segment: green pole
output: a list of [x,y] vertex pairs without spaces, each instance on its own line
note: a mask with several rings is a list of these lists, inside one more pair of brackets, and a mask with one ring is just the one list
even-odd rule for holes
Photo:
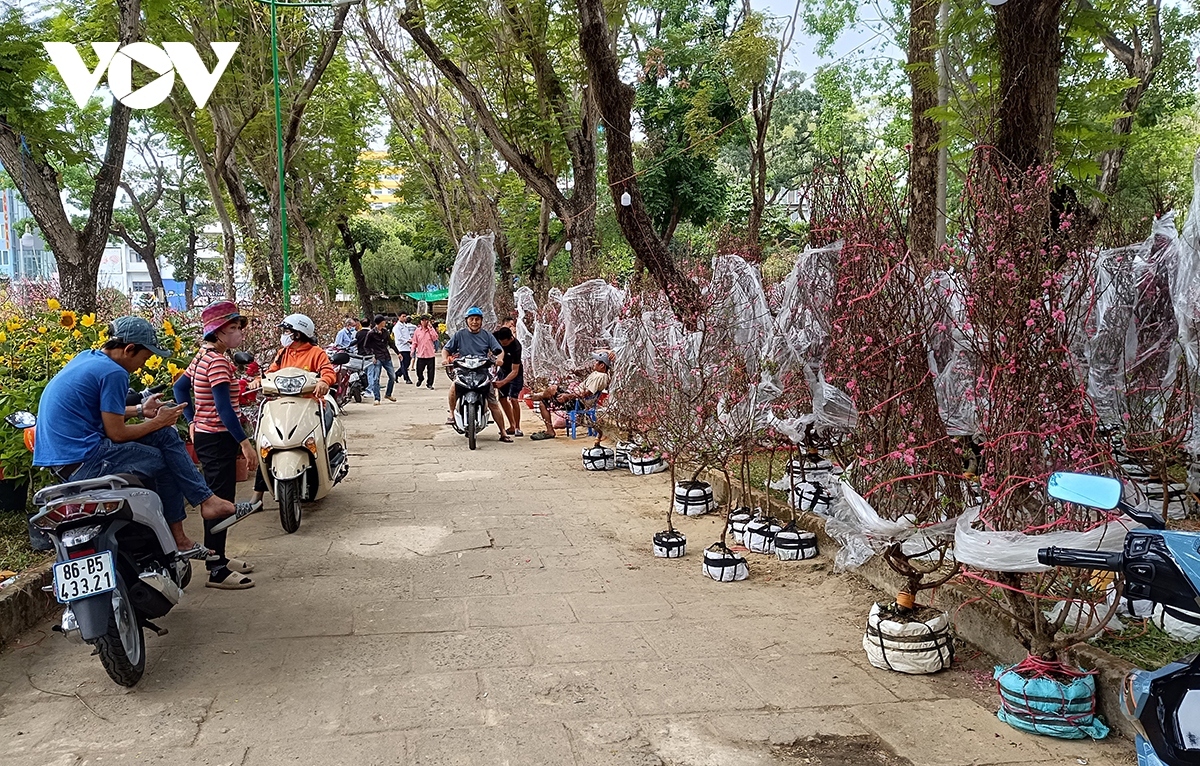
[[279,191],[279,207],[281,226],[282,252],[282,285],[284,314],[291,313],[290,288],[289,251],[286,203],[284,144],[282,130],[281,103],[278,55],[278,45],[276,7],[276,0],[271,0],[271,32],[274,91],[275,121],[277,144],[278,183]]

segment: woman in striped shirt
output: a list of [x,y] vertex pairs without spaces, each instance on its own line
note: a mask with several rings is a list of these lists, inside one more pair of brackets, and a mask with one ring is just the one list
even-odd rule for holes
[[[231,388],[236,382],[236,369],[226,352],[242,344],[247,319],[239,314],[234,302],[221,301],[205,308],[202,314],[204,340],[198,353],[174,386],[176,402],[189,404],[183,413],[194,429],[193,442],[206,482],[216,496],[233,501],[236,496],[236,462],[240,453],[247,461],[249,470],[253,472],[257,463],[257,451],[242,427],[233,403]],[[204,544],[211,552],[206,561],[209,576],[205,586],[223,589],[243,589],[253,587],[253,581],[245,575],[254,569],[248,562],[225,557],[226,530],[232,522],[204,520]],[[239,520],[253,511],[251,507],[240,507],[232,520]]]

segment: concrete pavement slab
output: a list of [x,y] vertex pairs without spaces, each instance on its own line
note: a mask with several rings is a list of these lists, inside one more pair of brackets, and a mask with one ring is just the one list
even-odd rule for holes
[[408,738],[410,762],[414,766],[549,766],[573,766],[575,762],[567,733],[562,724],[549,723],[537,726],[496,726],[484,728],[462,728],[439,731],[423,731],[410,733]]

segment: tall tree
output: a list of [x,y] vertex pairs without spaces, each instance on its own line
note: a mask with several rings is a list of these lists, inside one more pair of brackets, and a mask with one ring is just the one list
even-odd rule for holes
[[[129,107],[114,99],[108,111],[107,128],[103,136],[104,149],[90,189],[86,221],[78,229],[64,206],[60,179],[63,166],[73,158],[80,161],[93,149],[75,145],[58,126],[70,110],[53,106],[53,99],[46,99],[48,70],[42,45],[42,24],[27,24],[20,10],[9,6],[0,17],[0,80],[7,84],[0,91],[0,159],[29,208],[58,263],[61,297],[64,305],[83,313],[97,310],[97,276],[110,233],[113,208],[123,168],[131,115]],[[99,8],[79,6],[65,9],[63,22],[73,27],[80,41],[113,39],[114,30],[104,21],[106,5]],[[140,0],[114,0],[117,9],[115,35],[122,46],[138,39],[141,10]]]
[[935,57],[938,36],[937,23],[940,0],[910,0],[910,15],[907,70],[911,89],[911,113],[912,135],[910,150],[908,188],[908,244],[918,263],[930,263],[937,248],[938,210],[938,178],[937,147],[941,137],[940,125],[933,112],[938,105],[938,80]]
[[698,285],[683,273],[671,256],[664,241],[657,233],[638,184],[632,140],[633,129],[631,116],[636,96],[635,88],[621,79],[621,62],[617,54],[617,26],[611,23],[602,0],[577,0],[580,45],[588,73],[589,89],[599,106],[605,127],[609,186],[620,227],[635,254],[666,294],[674,311],[686,326],[694,327],[700,312],[700,295]]

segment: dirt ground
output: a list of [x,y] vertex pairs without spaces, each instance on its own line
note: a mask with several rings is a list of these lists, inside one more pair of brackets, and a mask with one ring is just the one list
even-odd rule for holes
[[706,516],[678,520],[690,544],[682,560],[654,559],[650,536],[665,527],[668,478],[582,470],[579,441],[498,443],[493,427],[474,452],[443,421],[446,393],[399,385],[397,405],[351,405],[346,415],[353,470],[323,502],[306,506],[301,530],[290,536],[281,531],[273,506],[232,529],[229,552],[255,563],[255,589],[231,592],[204,588],[201,568],[181,605],[159,622],[170,634],[148,637],[148,669],[142,683],[129,691],[111,683],[88,647],[69,645],[44,623],[0,655],[0,736],[3,766],[180,763],[226,766],[293,764],[483,764],[607,766],[792,766],[961,766],[967,764],[1046,764],[1118,766],[1135,763],[1130,744],[1119,740],[1066,742],[1019,733],[997,720],[988,659],[962,646],[952,669],[931,677],[912,677],[870,668],[861,646],[866,614],[876,594],[854,576],[833,574],[827,559],[785,563],[751,553],[751,579],[726,585],[702,577],[699,554],[719,536],[721,521]]

